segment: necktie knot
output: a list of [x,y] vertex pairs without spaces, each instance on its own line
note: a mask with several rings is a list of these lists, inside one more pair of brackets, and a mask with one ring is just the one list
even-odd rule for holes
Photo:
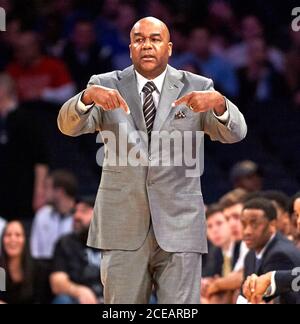
[[156,90],[156,86],[155,86],[154,82],[150,81],[149,82],[148,81],[144,87],[143,87],[142,91],[147,94],[152,93]]

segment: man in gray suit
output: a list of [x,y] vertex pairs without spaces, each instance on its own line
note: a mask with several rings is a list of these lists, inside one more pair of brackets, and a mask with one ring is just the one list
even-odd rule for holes
[[[160,153],[166,152],[162,147],[153,145],[157,136],[163,140],[171,131],[183,135],[187,130],[192,144],[199,132],[205,132],[214,140],[218,140],[224,143],[236,143],[246,136],[247,128],[244,118],[236,106],[213,89],[213,81],[187,72],[175,70],[167,64],[172,52],[172,44],[167,26],[162,22],[150,16],[137,22],[131,32],[130,55],[134,65],[122,71],[118,71],[91,77],[88,88],[64,104],[59,114],[58,123],[60,129],[65,135],[74,136],[99,131],[104,138],[108,134],[115,134],[117,147],[110,141],[105,141],[105,150],[119,159],[125,146],[126,154],[132,156],[133,143],[139,143],[139,164],[131,163],[126,164],[120,163],[112,164],[104,160],[101,182],[94,210],[94,216],[90,229],[88,245],[102,250],[101,273],[104,289],[105,303],[148,303],[153,285],[155,286],[159,303],[182,304],[200,303],[201,257],[207,250],[204,204],[201,192],[200,177],[187,177],[188,165],[160,165]],[[171,155],[177,152],[182,145],[178,145],[170,151]],[[192,154],[195,148],[193,143]]]

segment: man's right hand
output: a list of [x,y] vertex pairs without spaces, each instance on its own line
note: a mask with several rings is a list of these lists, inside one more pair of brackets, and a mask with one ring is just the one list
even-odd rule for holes
[[130,114],[130,110],[126,102],[117,90],[108,88],[101,86],[96,85],[92,85],[92,86],[86,89],[82,97],[82,102],[86,105],[96,104],[96,105],[100,106],[103,110],[108,111],[114,110],[120,108],[124,110],[126,114]]
[[262,302],[264,295],[271,284],[272,272],[263,275],[259,277],[257,275],[253,274],[254,275],[248,277],[243,286],[243,293],[244,295],[250,303],[254,304],[258,304]]

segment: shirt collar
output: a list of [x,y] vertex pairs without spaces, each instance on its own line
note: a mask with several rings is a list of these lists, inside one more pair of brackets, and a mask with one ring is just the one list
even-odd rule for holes
[[273,240],[276,234],[273,234],[270,239],[265,246],[261,251],[261,252],[257,254],[256,252],[256,258],[260,260],[262,259],[265,252],[268,247]]
[[229,258],[232,258],[234,253],[234,249],[235,245],[234,242],[231,242],[229,248],[226,250],[221,251],[223,252],[223,256],[225,256]]
[[151,81],[154,82],[158,92],[161,93],[162,91],[164,81],[167,71],[167,67],[166,70],[161,74],[159,76],[152,80],[147,79],[135,70],[137,81],[138,91],[141,96],[142,89],[143,89],[147,82]]

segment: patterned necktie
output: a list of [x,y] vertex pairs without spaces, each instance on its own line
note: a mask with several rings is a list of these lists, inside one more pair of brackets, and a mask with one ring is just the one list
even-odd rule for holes
[[152,82],[147,82],[143,89],[141,91],[145,93],[145,97],[143,107],[143,111],[146,125],[149,139],[149,142],[151,139],[151,134],[153,127],[154,122],[156,113],[156,109],[152,94],[156,89],[156,85]]
[[222,276],[225,277],[229,275],[232,271],[232,258],[228,256],[224,255],[223,256],[223,261],[222,272]]

